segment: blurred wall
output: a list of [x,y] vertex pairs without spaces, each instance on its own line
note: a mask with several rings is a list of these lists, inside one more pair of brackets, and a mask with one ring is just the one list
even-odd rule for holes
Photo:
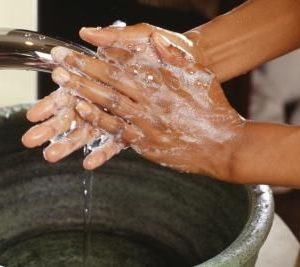
[[[32,102],[36,97],[36,73],[24,71],[6,70],[0,70],[0,107],[21,103],[25,103]],[[0,0],[0,28],[6,27],[11,28],[19,28],[33,30],[37,30],[37,0]]]

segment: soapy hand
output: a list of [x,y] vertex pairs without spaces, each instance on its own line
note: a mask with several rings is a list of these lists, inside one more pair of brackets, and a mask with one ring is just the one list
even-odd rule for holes
[[[39,146],[49,140],[51,141],[49,146],[44,151],[44,155],[45,159],[51,162],[55,162],[65,157],[84,145],[88,145],[91,153],[86,157],[83,163],[84,167],[88,169],[94,169],[119,152],[126,145],[115,141],[114,137],[99,129],[95,130],[91,125],[83,122],[76,111],[77,107],[84,106],[93,110],[97,109],[90,103],[83,101],[74,95],[71,90],[61,88],[49,96],[39,102],[32,108],[28,112],[27,117],[30,121],[35,122],[46,121],[29,130],[23,137],[22,140],[25,146],[30,147]],[[172,32],[147,24],[143,23],[132,26],[123,27],[122,23],[118,22],[112,26],[103,29],[97,28],[83,28],[80,33],[82,38],[98,46],[98,55],[123,65],[129,59],[132,52],[139,52],[141,62],[143,57],[154,57],[158,60],[157,56],[149,46],[149,38],[154,32],[159,32],[163,35],[168,36],[174,43],[179,45],[185,49],[189,53],[200,54],[194,48],[192,42],[180,34]],[[169,56],[168,60],[180,65],[181,57],[176,57],[176,51],[174,54],[170,53],[164,55]],[[93,140],[99,143],[100,138],[107,140],[101,147],[97,146],[93,150]],[[102,115],[102,124],[107,116],[107,114],[98,110]],[[108,116],[107,125],[113,125]]]
[[[93,105],[75,96],[72,91],[66,88],[59,88],[51,94],[38,102],[27,113],[27,117],[30,122],[43,122],[33,127],[25,133],[22,139],[23,144],[30,148],[39,146],[50,140],[50,145],[48,145],[44,151],[44,158],[50,162],[56,162],[70,154],[76,150],[86,145],[88,150],[86,154],[88,154],[84,160],[83,164],[86,169],[93,169],[102,164],[107,160],[119,152],[123,147],[123,145],[115,142],[113,136],[102,130],[94,127],[82,119],[76,110],[76,106],[84,105],[88,107]],[[96,142],[99,149],[92,149]]]
[[157,33],[152,33],[149,39],[140,44],[141,50],[132,50],[125,46],[118,45],[118,55],[123,54],[125,59],[121,64],[105,53],[102,60],[91,58],[64,48],[55,48],[52,52],[53,59],[62,66],[53,71],[53,80],[65,88],[73,88],[81,98],[90,100],[96,105],[92,105],[85,101],[80,101],[75,108],[82,118],[93,126],[106,131],[113,135],[116,143],[130,146],[145,157],[162,165],[182,171],[206,174],[220,178],[228,176],[230,161],[232,154],[231,148],[244,125],[244,121],[228,103],[220,86],[214,78],[213,74],[194,61],[193,56],[183,49],[174,45],[165,37]]
[[[149,46],[149,39],[152,35],[157,33],[167,38],[174,45],[180,47],[189,54],[192,55],[196,62],[204,63],[204,55],[199,46],[194,43],[194,37],[193,32],[185,35],[174,32],[145,23],[140,23],[135,25],[129,26],[122,22],[117,21],[111,26],[103,28],[99,27],[95,28],[82,28],[79,33],[81,38],[85,41],[97,47],[99,54],[123,64],[128,60],[130,55],[124,51],[124,47],[132,53],[139,52],[140,55],[144,54]],[[168,53],[164,55],[167,56],[172,55],[172,53]],[[169,61],[173,60],[169,57]],[[175,60],[172,62],[176,64]],[[179,61],[180,58],[176,57]]]
[[[45,121],[31,129],[23,136],[22,140],[25,146],[30,147],[38,146],[50,140],[50,144],[44,151],[44,155],[45,159],[51,162],[55,162],[65,157],[84,145],[88,145],[91,149],[90,153],[85,159],[83,163],[84,167],[88,169],[93,169],[99,166],[114,155],[118,153],[126,145],[115,141],[113,135],[108,135],[105,131],[95,130],[91,125],[84,123],[78,115],[77,106],[83,106],[88,107],[94,110],[95,108],[92,104],[80,99],[72,94],[71,90],[60,88],[49,96],[39,102],[32,108],[28,111],[27,118],[33,122],[38,122]],[[184,47],[188,53],[193,51],[193,44],[186,38],[182,35],[175,33],[143,23],[132,26],[123,27],[122,23],[117,23],[112,26],[102,29],[97,28],[81,29],[81,35],[84,39],[102,47],[98,47],[99,56],[103,56],[112,61],[114,60],[121,64],[125,63],[129,59],[131,52],[137,51],[146,58],[153,55],[153,50],[149,48],[149,38],[155,31],[167,36],[182,47]],[[92,149],[93,145],[91,145],[96,138],[96,144],[102,136],[106,141],[105,145],[98,146],[97,149]],[[102,111],[102,123],[105,121],[106,113]],[[169,60],[177,64],[172,55]],[[108,118],[107,125],[112,125]],[[177,57],[176,61],[180,62],[180,58]],[[147,55],[146,50],[151,53]],[[115,45],[112,47],[107,45]]]

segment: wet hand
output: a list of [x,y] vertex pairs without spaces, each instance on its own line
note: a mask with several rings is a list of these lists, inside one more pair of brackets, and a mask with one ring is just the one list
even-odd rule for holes
[[[83,164],[86,169],[93,169],[99,166],[123,149],[124,145],[115,141],[114,137],[101,129],[95,127],[83,120],[76,110],[77,106],[83,105],[87,108],[94,108],[92,104],[75,96],[72,91],[66,88],[59,88],[59,89],[42,99],[27,112],[27,116],[28,120],[35,123],[40,122],[27,131],[22,137],[22,141],[25,146],[31,148],[39,146],[50,140],[50,144],[44,149],[44,158],[50,162],[56,162],[67,156],[76,150],[86,145],[90,150],[88,154],[84,160]],[[96,141],[97,143],[102,142],[101,146],[98,145],[95,150],[92,144]]]
[[[93,105],[74,96],[70,90],[61,88],[42,100],[29,110],[27,116],[30,121],[35,122],[42,122],[31,129],[23,136],[22,140],[25,146],[30,147],[34,147],[39,146],[50,140],[50,144],[44,151],[44,155],[45,159],[51,162],[56,162],[70,154],[81,147],[92,143],[96,139],[107,136],[106,132],[86,123],[78,116],[77,107],[83,106],[101,113],[102,124],[108,117],[107,125],[112,126],[110,119],[103,110],[99,110]],[[82,38],[98,46],[98,50],[99,56],[107,60],[121,64],[125,64],[130,58],[132,54],[138,52],[140,62],[144,56],[145,59],[154,61],[159,59],[149,43],[150,37],[153,33],[158,32],[165,36],[168,36],[174,43],[179,45],[184,49],[186,54],[195,53],[193,43],[182,35],[177,33],[172,32],[144,23],[132,26],[124,27],[119,27],[113,26],[102,29],[96,28],[83,28],[80,33]],[[116,154],[127,145],[117,140],[111,135],[101,147],[93,150],[85,159],[83,163],[84,167],[88,169],[93,169],[99,166]],[[181,60],[176,54],[176,50],[175,53],[165,53],[169,61],[179,65]]]
[[[197,62],[203,63],[204,59],[203,53],[199,47],[200,46],[195,46],[191,33],[191,38],[187,38],[185,35],[167,30],[145,23],[141,23],[127,27],[126,24],[117,21],[114,25],[103,28],[99,27],[95,28],[82,28],[79,33],[81,38],[85,41],[90,43],[98,48],[99,55],[108,58],[121,64],[125,63],[130,58],[130,54],[127,51],[134,53],[138,52],[140,56],[147,57],[151,51],[149,42],[150,38],[153,34],[158,33],[171,41],[174,46],[177,46],[184,50],[186,54],[190,54]],[[172,56],[172,54],[168,52],[167,56]],[[172,61],[171,57],[168,61]],[[173,60],[174,64],[177,61]]]
[[[119,46],[126,53],[125,60],[121,64],[104,56],[105,60],[94,59],[63,48],[54,48],[52,55],[54,60],[62,66],[53,72],[53,78],[60,86],[74,89],[79,95],[92,101],[95,105],[91,107],[83,103],[76,107],[77,112],[92,125],[104,129],[113,135],[117,141],[130,146],[145,157],[162,165],[182,171],[206,174],[220,178],[228,177],[229,163],[232,157],[232,147],[245,122],[228,103],[219,84],[214,80],[214,75],[195,62],[193,56],[170,42],[167,38],[157,33],[152,33],[146,42],[147,57],[143,57],[138,51],[133,51],[126,46]],[[110,121],[107,125],[102,121]]]

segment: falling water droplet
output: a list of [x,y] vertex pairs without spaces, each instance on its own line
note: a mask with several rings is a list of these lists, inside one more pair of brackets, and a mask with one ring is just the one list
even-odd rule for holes
[[90,172],[84,172],[83,181],[83,192],[84,202],[83,211],[84,227],[83,231],[84,236],[83,237],[84,241],[83,246],[83,263],[82,267],[86,267],[90,266],[89,262],[90,258],[91,242],[91,233],[92,211],[92,204],[93,182],[94,176],[93,172],[89,171]]

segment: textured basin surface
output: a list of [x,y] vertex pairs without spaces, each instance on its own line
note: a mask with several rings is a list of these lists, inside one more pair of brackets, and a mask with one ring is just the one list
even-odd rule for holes
[[[273,200],[268,186],[246,186],[227,184],[197,175],[179,173],[148,162],[132,151],[125,151],[94,173],[93,196],[92,202],[91,247],[90,254],[94,261],[87,267],[98,266],[158,267],[225,266],[253,266],[260,248],[268,233],[273,220]],[[25,106],[15,106],[0,110],[0,265],[16,267],[71,266],[82,266],[83,220],[83,188],[82,184],[84,173],[81,166],[82,152],[77,153],[57,164],[46,163],[42,158],[42,149],[28,150],[23,148],[20,142],[20,136],[29,126],[25,119]]]

